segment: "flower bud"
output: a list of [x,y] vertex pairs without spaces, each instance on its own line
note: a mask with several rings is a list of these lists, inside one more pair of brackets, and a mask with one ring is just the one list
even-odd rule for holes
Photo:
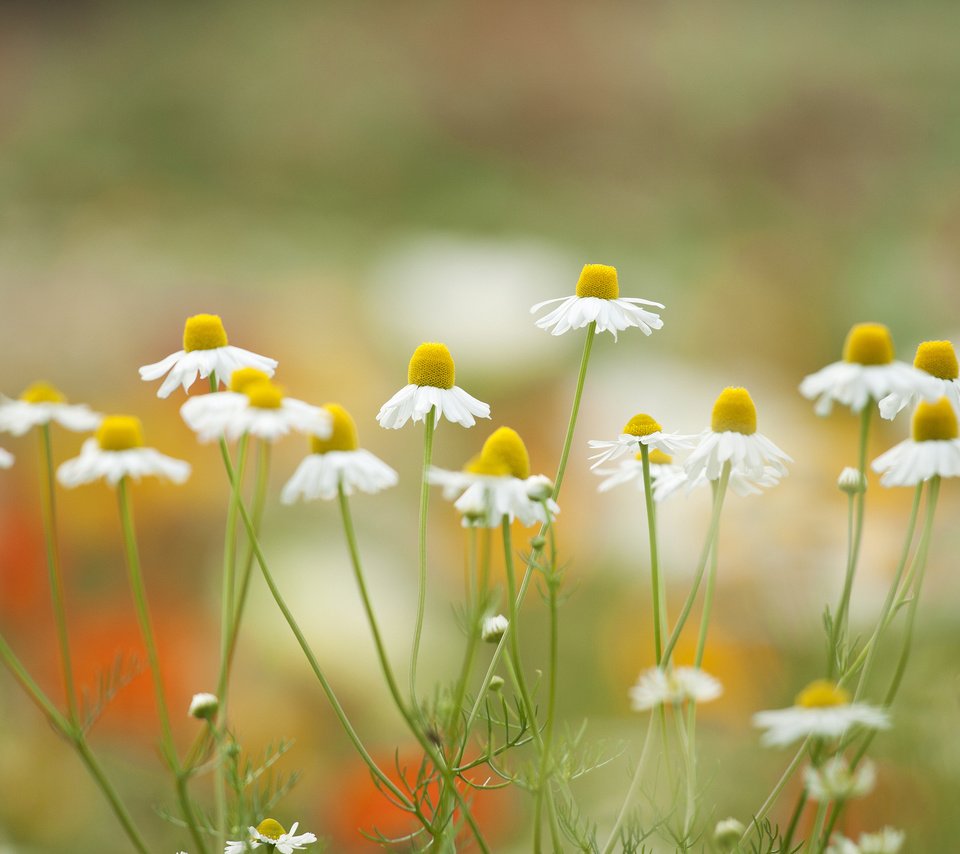
[[189,708],[189,715],[197,719],[210,720],[216,715],[219,707],[219,700],[214,694],[208,693],[196,693],[192,698]]
[[504,681],[503,678],[495,674],[491,679],[489,685],[489,689],[491,692],[498,693],[501,691],[504,685]]
[[714,839],[721,851],[728,852],[732,852],[737,846],[745,830],[744,826],[741,822],[734,818],[727,818],[717,823],[714,832]]
[[498,643],[506,631],[509,625],[507,618],[501,615],[484,618],[481,629],[481,637],[483,641],[491,643]]
[[857,469],[850,467],[845,467],[841,472],[838,478],[837,484],[839,489],[846,494],[851,495],[862,493],[866,491],[866,480]]

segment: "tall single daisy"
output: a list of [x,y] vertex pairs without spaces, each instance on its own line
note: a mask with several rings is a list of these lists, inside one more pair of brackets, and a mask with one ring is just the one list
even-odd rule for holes
[[666,455],[674,455],[679,451],[689,449],[693,443],[693,437],[663,432],[660,424],[650,415],[642,413],[633,416],[627,423],[616,440],[588,440],[589,447],[599,452],[589,458],[594,461],[591,468],[595,468],[628,452],[638,453],[642,444],[652,451],[657,450]]
[[912,418],[912,435],[874,460],[872,464],[874,471],[882,474],[881,481],[882,486],[914,486],[935,476],[946,477],[960,477],[960,443],[956,411],[948,399],[944,397],[935,403],[919,402]]
[[663,309],[663,304],[639,298],[620,298],[618,276],[616,267],[602,264],[586,264],[581,271],[574,296],[556,298],[538,303],[529,310],[533,315],[546,306],[556,303],[562,303],[535,322],[539,328],[551,330],[551,334],[558,335],[596,322],[596,334],[609,330],[616,341],[618,332],[631,327],[639,328],[646,336],[663,327],[663,322],[659,315],[639,307],[645,305]]
[[415,422],[424,420],[430,411],[434,409],[434,425],[438,424],[442,415],[447,420],[470,428],[476,423],[475,418],[490,418],[490,406],[474,398],[455,384],[455,367],[453,359],[445,344],[426,341],[416,348],[408,366],[408,384],[391,397],[381,408],[376,419],[383,428],[398,429],[411,419]]
[[191,466],[186,462],[172,458],[144,445],[142,426],[139,418],[123,415],[111,415],[103,418],[96,431],[95,437],[85,441],[79,456],[63,463],[57,471],[57,479],[64,487],[73,487],[103,479],[114,486],[126,477],[136,480],[143,476],[155,476],[165,478],[176,483],[182,483],[189,477]]
[[894,360],[894,348],[891,333],[885,325],[877,323],[859,323],[852,327],[845,340],[842,360],[831,364],[804,379],[800,386],[800,394],[809,399],[816,399],[815,412],[819,415],[830,414],[834,400],[859,413],[871,400],[877,402],[891,394],[906,395],[916,394],[927,399],[935,399],[943,393],[935,379],[925,372],[903,362]]
[[214,373],[219,381],[228,384],[234,371],[246,367],[256,368],[271,377],[277,366],[277,361],[228,344],[228,338],[219,315],[199,314],[186,319],[183,336],[183,349],[171,354],[159,362],[141,367],[139,371],[142,380],[151,381],[167,375],[157,392],[158,397],[165,398],[180,384],[186,392],[198,378],[204,379]]
[[639,675],[637,683],[628,690],[633,711],[646,711],[661,705],[669,705],[689,700],[695,703],[709,702],[719,697],[722,693],[722,685],[716,678],[697,668],[689,667],[677,667],[665,671],[660,668],[650,668]]
[[225,848],[224,854],[243,854],[248,850],[257,848],[263,845],[267,845],[280,854],[291,854],[296,850],[303,850],[307,845],[318,841],[314,833],[295,834],[300,822],[295,822],[288,833],[276,820],[267,817],[256,827],[248,827],[249,838],[245,840],[233,841],[228,841]]
[[69,404],[65,396],[56,388],[49,383],[40,381],[32,384],[15,400],[0,396],[0,431],[7,432],[17,436],[23,435],[34,427],[55,422],[72,431],[83,432],[94,430],[102,416],[92,411],[84,404]]
[[300,464],[282,490],[281,503],[291,504],[298,500],[335,499],[341,484],[348,496],[357,490],[368,493],[376,493],[397,483],[398,477],[395,471],[373,454],[359,447],[357,428],[354,420],[343,407],[335,403],[328,403],[322,407],[331,417],[332,431],[328,438],[310,437],[311,452]]
[[[956,411],[960,413],[960,366],[952,342],[948,341],[925,341],[918,346],[914,360],[914,367],[929,375],[935,380],[939,390],[937,396],[944,396],[948,398]],[[881,416],[886,419],[892,419],[907,406],[917,403],[921,396],[918,390],[907,392],[899,391],[890,393],[879,402]]]

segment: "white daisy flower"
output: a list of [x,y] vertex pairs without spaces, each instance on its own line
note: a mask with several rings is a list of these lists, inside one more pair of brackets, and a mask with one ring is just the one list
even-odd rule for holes
[[481,639],[485,642],[494,643],[498,643],[509,627],[509,621],[503,614],[487,617],[482,621],[481,632]]
[[808,766],[804,771],[805,787],[808,795],[812,800],[820,802],[842,801],[865,796],[873,790],[876,780],[875,766],[868,760],[861,762],[853,772],[843,756],[833,756],[819,767]]
[[819,415],[830,414],[834,400],[848,407],[854,412],[860,412],[869,401],[879,401],[892,393],[900,395],[918,395],[928,399],[935,399],[943,394],[940,383],[928,374],[903,362],[895,361],[892,338],[887,327],[877,323],[861,323],[853,326],[847,336],[844,346],[842,359],[805,378],[799,388],[801,394],[808,399],[816,399],[815,412]]
[[760,486],[771,486],[787,473],[785,463],[793,460],[769,439],[757,431],[757,410],[747,390],[743,388],[728,387],[716,399],[712,413],[711,428],[701,433],[696,446],[686,461],[685,468],[692,488],[701,474],[711,481],[720,477],[724,463],[731,462],[731,481],[736,474],[749,484]]
[[633,711],[646,711],[663,704],[674,704],[688,700],[699,703],[712,701],[722,694],[722,685],[716,678],[697,668],[689,667],[677,667],[667,672],[655,667],[641,673],[636,684],[628,690]]
[[92,411],[84,404],[68,404],[66,398],[58,389],[45,382],[36,382],[27,388],[16,401],[0,395],[0,431],[7,432],[17,436],[23,435],[35,426],[48,424],[53,421],[70,430],[84,432],[95,429],[102,416]]
[[232,441],[246,434],[271,442],[294,431],[327,438],[332,430],[332,417],[326,410],[285,396],[282,389],[274,384],[259,369],[245,368],[236,371],[230,381],[230,391],[212,393],[192,397],[183,404],[180,411],[185,423],[194,431],[201,443],[225,438]]
[[877,833],[861,834],[857,843],[839,834],[834,835],[831,839],[831,843],[826,850],[826,854],[897,854],[901,851],[906,835],[901,831],[890,827],[886,827]]
[[[512,428],[500,427],[486,440],[480,454],[468,463],[463,471],[455,472],[432,467],[428,472],[428,482],[443,487],[444,498],[451,499],[459,495],[453,505],[463,516],[462,524],[466,526],[499,527],[505,515],[511,522],[517,519],[525,526],[547,523],[544,503],[530,496],[544,492],[550,480],[541,475],[531,476],[528,452],[520,436]],[[559,507],[551,497],[544,502],[551,518],[559,514]]]
[[190,703],[188,712],[189,716],[200,719],[212,719],[216,714],[219,707],[219,701],[216,695],[211,693],[201,692],[193,695]]
[[199,314],[186,319],[183,336],[183,349],[168,356],[159,362],[141,367],[139,371],[142,380],[151,381],[167,374],[157,393],[158,397],[167,398],[179,384],[186,392],[198,378],[204,379],[215,373],[217,380],[228,385],[233,372],[244,367],[254,368],[272,376],[277,366],[277,361],[228,344],[227,336],[220,317],[216,315]]
[[849,495],[859,494],[866,491],[867,485],[865,478],[857,468],[847,466],[843,469],[838,477],[837,486],[843,492]]
[[375,493],[397,484],[398,476],[394,470],[373,454],[359,447],[356,422],[343,407],[335,403],[328,403],[322,407],[332,418],[332,431],[329,438],[311,437],[312,453],[303,460],[282,490],[281,503],[291,504],[298,500],[335,499],[341,482],[346,495],[351,495],[357,490],[368,493]]
[[8,468],[12,466],[14,461],[14,456],[9,452],[4,449],[0,448],[0,468]]
[[191,469],[189,463],[166,456],[151,448],[144,447],[141,421],[134,416],[112,415],[103,418],[94,437],[85,441],[79,456],[65,462],[58,468],[57,479],[64,487],[72,487],[104,479],[111,485],[116,485],[122,478],[129,477],[135,480],[148,475],[166,478],[176,483],[183,483],[189,476]]
[[753,725],[767,730],[762,737],[762,744],[769,746],[785,746],[797,740],[812,736],[818,738],[837,738],[850,729],[857,726],[874,730],[888,729],[891,725],[888,713],[881,708],[861,703],[851,703],[849,693],[826,680],[817,680],[806,687],[797,697],[794,706],[784,709],[758,712],[753,717]]
[[309,844],[317,842],[317,838],[313,833],[295,834],[300,822],[295,822],[288,833],[275,819],[269,818],[262,821],[256,828],[249,827],[249,839],[237,841],[228,841],[225,848],[224,854],[243,854],[247,851],[265,845],[271,845],[274,851],[280,854],[291,854],[296,850],[302,850]]
[[383,428],[398,429],[411,419],[415,422],[424,420],[430,411],[434,409],[434,425],[438,424],[442,415],[446,420],[472,428],[477,417],[490,418],[490,406],[474,398],[455,384],[455,365],[448,348],[443,343],[425,342],[416,348],[408,366],[408,384],[389,399],[381,408],[376,419]]
[[673,455],[682,450],[690,449],[694,438],[673,433],[664,433],[659,423],[649,415],[641,413],[630,419],[617,439],[612,441],[600,440],[588,440],[589,447],[600,451],[589,458],[594,461],[591,468],[595,468],[628,452],[635,454],[640,451],[640,446],[645,445],[650,451],[657,450],[667,455]]
[[[948,398],[956,411],[960,412],[960,366],[953,345],[950,341],[925,341],[918,346],[914,361],[914,367],[931,376],[936,382],[938,389],[936,397],[944,396]],[[885,419],[892,419],[907,406],[915,404],[922,397],[918,391],[909,392],[897,391],[887,395],[879,401],[880,414]]]
[[[672,495],[687,483],[687,476],[683,466],[673,463],[671,456],[657,449],[653,449],[649,454],[649,467],[652,486],[653,499],[659,503]],[[633,458],[620,461],[615,468],[593,468],[594,473],[605,478],[598,486],[598,492],[605,492],[623,484],[634,482],[639,490],[643,491],[644,487],[642,457],[638,454]]]
[[919,402],[912,418],[912,437],[898,444],[873,461],[872,468],[882,474],[881,481],[882,486],[913,486],[937,476],[944,477],[960,477],[960,440],[958,436],[958,424],[956,411],[945,396],[936,403]]
[[663,322],[658,314],[642,309],[641,304],[663,309],[663,304],[639,298],[620,298],[616,267],[600,264],[586,264],[581,271],[574,296],[557,298],[541,302],[533,306],[530,311],[533,315],[545,306],[558,303],[562,303],[536,322],[538,328],[551,329],[552,335],[561,335],[569,330],[587,326],[596,321],[596,334],[609,330],[616,341],[618,331],[637,326],[645,335],[650,335],[653,330],[662,328]]

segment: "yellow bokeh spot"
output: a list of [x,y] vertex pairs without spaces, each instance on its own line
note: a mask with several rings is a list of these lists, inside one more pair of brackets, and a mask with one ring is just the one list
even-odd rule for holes
[[322,454],[331,451],[353,451],[359,448],[357,427],[353,418],[342,406],[336,403],[327,403],[322,407],[332,416],[332,433],[326,440],[316,436],[311,436],[311,448],[313,453]]
[[619,295],[619,291],[617,269],[612,266],[600,264],[587,264],[582,269],[576,287],[576,297],[594,297],[604,299],[616,299]]
[[248,397],[249,403],[252,407],[264,409],[278,409],[282,406],[283,394],[283,389],[269,381],[260,381],[249,382],[244,388],[243,392]]
[[183,337],[183,349],[188,352],[196,350],[208,350],[227,346],[228,342],[227,336],[220,317],[216,315],[204,314],[198,314],[188,318],[185,323]]
[[500,427],[490,435],[483,445],[480,457],[480,466],[492,471],[496,470],[519,479],[527,479],[530,475],[530,464],[528,452],[522,440],[516,431],[508,427]]
[[20,400],[29,403],[37,404],[40,403],[66,403],[66,397],[55,387],[51,384],[44,381],[39,381],[32,384],[20,394]]
[[892,338],[889,330],[885,325],[877,323],[861,323],[853,326],[847,335],[843,350],[843,361],[865,365],[880,365],[892,363],[894,357],[894,350]]
[[101,449],[107,451],[122,451],[144,446],[141,420],[135,416],[118,415],[105,416],[94,434]]
[[623,428],[622,433],[637,436],[646,436],[662,430],[661,425],[649,415],[641,413],[632,417]]
[[712,411],[711,428],[713,432],[736,432],[747,435],[755,434],[757,427],[757,414],[755,405],[748,391],[741,387],[728,387],[717,397]]
[[256,829],[259,834],[271,840],[277,840],[287,832],[275,819],[267,818],[258,825]]
[[243,393],[248,385],[255,382],[260,382],[269,381],[270,377],[264,372],[255,368],[249,367],[244,367],[236,370],[231,374],[229,386],[231,392]]
[[819,708],[846,705],[850,703],[850,697],[849,693],[832,682],[827,680],[816,680],[808,685],[796,696],[795,705],[807,708]]
[[914,366],[938,378],[948,380],[957,379],[960,374],[960,368],[954,348],[950,341],[925,341],[918,346],[914,362]]
[[917,406],[912,419],[912,437],[915,442],[952,440],[958,438],[958,421],[952,405],[947,398],[943,397],[935,403],[921,401]]
[[433,342],[426,342],[418,346],[410,360],[408,368],[408,382],[418,386],[431,386],[444,389],[448,389],[454,387],[455,369],[453,358],[445,344]]

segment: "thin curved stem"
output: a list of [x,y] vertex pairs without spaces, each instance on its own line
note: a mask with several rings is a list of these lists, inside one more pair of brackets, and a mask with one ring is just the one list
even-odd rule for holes
[[583,391],[585,383],[585,379],[594,337],[596,333],[596,321],[588,325],[578,376],[573,403],[556,476],[554,483],[554,498],[557,498],[563,481],[579,411]]
[[663,617],[661,613],[661,581],[659,567],[658,549],[655,510],[650,473],[649,449],[646,444],[640,443],[640,449],[648,531],[651,573],[651,585],[653,612],[655,660],[659,668],[662,658],[662,637],[661,637]]
[[601,854],[611,854],[617,841],[619,832],[628,813],[630,804],[634,798],[641,781],[652,741],[654,726],[652,716],[649,722],[640,757],[623,802],[617,816]]
[[742,847],[753,831],[760,826],[784,788],[798,768],[806,754],[811,739],[809,735],[805,740],[760,808],[742,835],[739,844]]
[[427,475],[431,460],[436,418],[436,408],[432,406],[425,419],[424,450],[421,478],[421,490],[419,514],[419,529],[418,600],[413,643],[411,653],[409,673],[409,689],[412,708],[417,709],[416,676],[425,611],[427,576],[427,523],[429,500],[429,486]]

